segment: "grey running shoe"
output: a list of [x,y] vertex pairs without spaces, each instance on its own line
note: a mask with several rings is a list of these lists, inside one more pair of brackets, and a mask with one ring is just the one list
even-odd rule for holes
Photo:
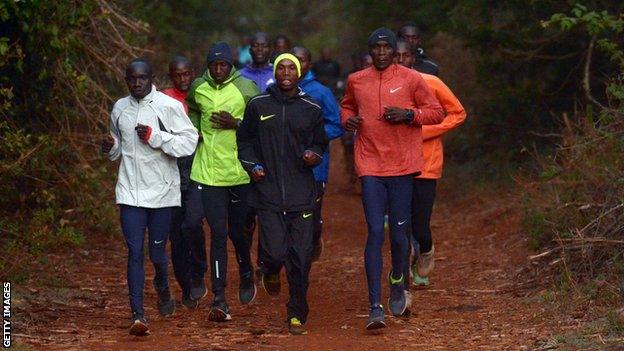
[[257,289],[253,277],[252,273],[251,271],[241,276],[240,280],[239,291],[239,299],[241,304],[245,305],[251,303],[255,298],[257,293]]
[[368,330],[375,330],[385,328],[387,327],[385,320],[383,308],[382,304],[373,304],[370,309],[369,317],[367,321],[366,328]]
[[399,279],[394,279],[390,273],[390,297],[388,303],[390,312],[395,316],[399,316],[403,315],[407,307],[407,301],[405,293],[404,284],[405,286],[403,274]]
[[431,251],[424,253],[420,253],[417,262],[417,272],[420,277],[427,277],[434,268],[434,253],[435,249],[432,245]]
[[194,300],[200,300],[206,296],[208,292],[203,278],[199,279],[192,279],[191,284],[190,294],[190,298]]
[[217,297],[213,302],[208,315],[208,320],[215,322],[223,322],[231,320],[232,318],[230,314],[229,309],[224,297]]
[[155,288],[158,295],[157,306],[160,316],[167,317],[173,315],[175,311],[175,302],[172,298],[168,287],[164,288]]
[[129,331],[130,335],[139,336],[145,336],[149,335],[148,323],[143,313],[134,312],[132,316],[131,322],[131,326]]

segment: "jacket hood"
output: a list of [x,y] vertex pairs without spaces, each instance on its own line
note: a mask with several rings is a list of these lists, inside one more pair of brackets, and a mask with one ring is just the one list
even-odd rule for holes
[[210,69],[206,69],[202,77],[209,84],[214,87],[222,86],[230,83],[241,76],[240,72],[237,70],[232,66],[232,70],[231,68],[230,74],[223,83],[219,84],[217,84],[211,76],[209,70]]
[[292,96],[289,96],[285,94],[278,88],[277,83],[273,83],[267,87],[267,92],[276,99],[281,102],[288,102],[297,99],[306,98],[310,98],[310,96],[302,90],[299,86],[297,87],[298,93]]

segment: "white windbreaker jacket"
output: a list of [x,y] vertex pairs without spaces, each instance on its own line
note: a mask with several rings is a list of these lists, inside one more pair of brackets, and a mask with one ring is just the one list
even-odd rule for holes
[[[111,113],[110,132],[115,142],[109,153],[109,158],[114,161],[121,156],[121,160],[116,188],[116,203],[139,207],[154,208],[177,206],[181,205],[180,180],[176,158],[191,155],[195,150],[198,139],[198,134],[185,112],[183,105],[178,101],[158,91],[153,85],[151,92],[139,101],[130,96],[121,99],[116,102]],[[135,130],[137,123],[151,126],[152,131],[147,143],[141,142]]]

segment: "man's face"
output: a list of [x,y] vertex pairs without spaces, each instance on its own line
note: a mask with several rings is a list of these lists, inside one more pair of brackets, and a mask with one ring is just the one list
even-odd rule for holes
[[213,60],[208,66],[209,71],[210,75],[217,84],[221,84],[229,77],[232,67],[230,64],[223,60]]
[[288,59],[283,59],[277,64],[275,74],[275,78],[277,82],[279,89],[285,92],[290,92],[296,89],[298,81],[297,70],[296,66],[294,62]]
[[187,63],[178,63],[171,67],[170,66],[169,76],[175,88],[180,91],[187,92],[189,89],[194,75],[192,70]]
[[294,51],[294,55],[299,59],[301,66],[301,76],[304,78],[310,69],[311,64],[310,59],[304,50],[300,50],[296,49]]
[[290,50],[290,47],[286,39],[282,38],[278,38],[275,42],[275,51],[278,52],[286,52]]
[[378,70],[384,70],[392,64],[394,51],[388,42],[384,41],[378,41],[370,48],[370,54],[372,58],[373,64]]
[[397,49],[394,56],[394,62],[408,68],[412,68],[414,61],[414,56],[410,48],[405,42],[397,44]]
[[417,29],[412,26],[406,26],[400,29],[400,36],[404,39],[409,42],[412,47],[415,48],[419,47],[420,43],[420,37],[416,30]]
[[255,40],[251,42],[250,52],[254,64],[261,65],[268,63],[270,52],[270,44],[267,38],[263,36],[259,37],[255,38]]
[[129,91],[130,91],[131,96],[138,100],[143,98],[150,93],[152,87],[153,75],[150,67],[145,62],[134,62],[127,67],[125,80]]

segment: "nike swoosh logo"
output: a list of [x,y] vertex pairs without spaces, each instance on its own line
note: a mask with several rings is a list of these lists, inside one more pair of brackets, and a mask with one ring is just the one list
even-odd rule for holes
[[387,36],[383,35],[379,35],[378,38],[380,39],[387,38]]
[[304,213],[303,216],[304,220],[306,218],[308,218],[312,216],[312,213]]
[[271,118],[275,116],[275,114],[271,114],[273,115],[266,115],[268,116],[261,115],[260,118],[261,121],[264,121]]
[[390,93],[394,93],[402,88],[403,87],[398,87],[400,88],[390,89]]
[[241,201],[240,199],[232,199],[231,202],[233,203],[237,203]]
[[400,226],[406,223],[408,221],[406,220],[402,221],[399,221],[398,224]]
[[160,240],[162,241],[154,241],[154,244],[160,244],[164,242],[164,240]]
[[221,52],[217,52],[216,54],[215,52],[215,56],[218,56],[222,54]]

